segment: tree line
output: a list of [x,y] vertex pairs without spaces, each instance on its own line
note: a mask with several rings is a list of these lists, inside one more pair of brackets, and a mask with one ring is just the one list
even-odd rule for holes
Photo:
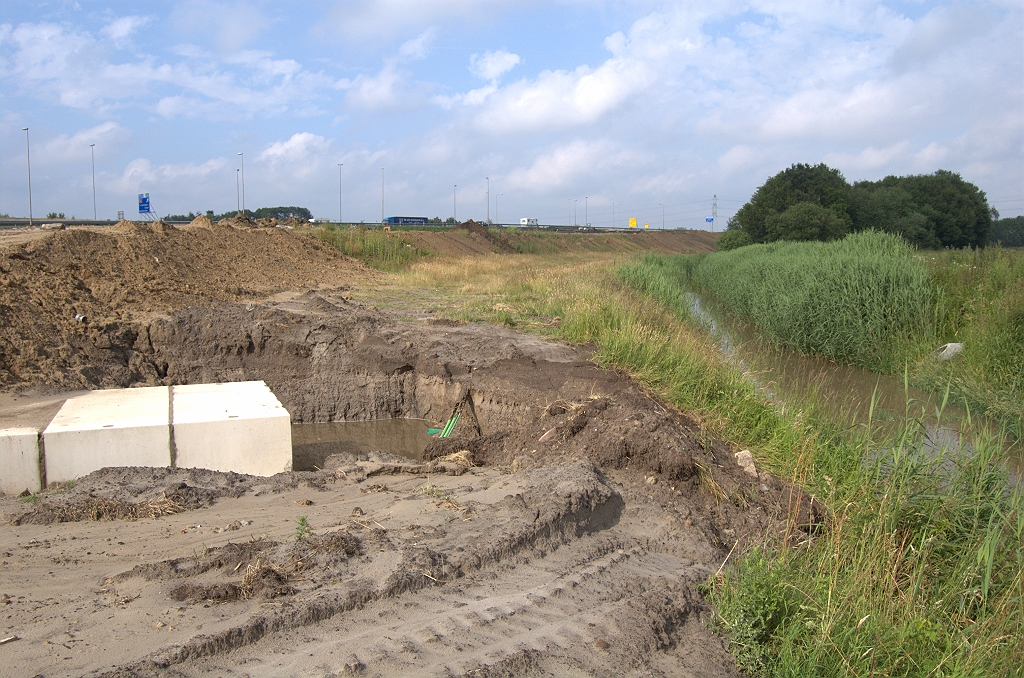
[[[303,221],[308,221],[313,218],[311,211],[305,207],[293,206],[279,206],[277,207],[264,207],[254,210],[244,209],[245,214],[252,219],[271,218],[283,221],[293,217]],[[215,214],[213,210],[207,210],[203,212],[183,214],[169,214],[163,218],[167,221],[191,221],[199,216],[204,215],[214,223],[222,219],[234,217],[240,212],[230,211],[219,214]]]
[[729,221],[727,230],[718,242],[718,249],[731,249],[748,244],[783,240],[798,241],[839,239],[852,232],[875,230],[898,234],[917,247],[924,249],[982,247],[997,239],[1007,246],[1020,246],[1021,226],[1012,220],[999,220],[997,211],[989,206],[985,193],[956,173],[941,169],[930,175],[888,176],[879,181],[857,181],[851,185],[839,170],[823,164],[795,164],[767,180]]

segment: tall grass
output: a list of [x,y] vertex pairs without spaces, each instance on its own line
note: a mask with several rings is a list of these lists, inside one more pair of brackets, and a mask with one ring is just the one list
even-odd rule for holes
[[973,438],[971,447],[936,451],[921,424],[911,421],[893,438],[876,434],[861,436],[862,459],[840,483],[827,478],[822,499],[833,512],[822,534],[808,544],[768,544],[739,558],[737,567],[709,586],[719,625],[727,637],[740,667],[757,676],[983,676],[1020,675],[1024,659],[1024,495],[1010,484],[1000,462],[1001,444],[985,433]]
[[975,410],[1007,426],[1018,440],[1024,440],[1024,250],[991,247],[981,250],[961,250],[924,253],[924,257],[941,300],[943,310],[937,332],[939,342],[954,341],[964,343],[964,351],[950,362],[924,361],[917,370],[916,379],[922,385],[936,389],[949,384],[956,398],[967,402]]
[[316,231],[316,237],[347,255],[358,259],[376,268],[393,271],[409,264],[424,253],[398,235],[378,230],[368,230],[364,228],[348,227],[338,227],[332,223]]
[[675,262],[617,266],[612,257],[495,257],[421,261],[402,274],[399,285],[436,291],[435,305],[454,317],[505,322],[570,341],[594,344],[599,363],[624,369],[667,401],[692,413],[706,430],[753,450],[761,468],[795,481],[814,492],[830,511],[823,530],[810,542],[770,542],[734,558],[735,566],[708,586],[719,620],[741,667],[757,676],[965,676],[1014,675],[1024,661],[1024,515],[1020,488],[1008,482],[1001,466],[1002,445],[985,435],[971,440],[971,448],[937,452],[920,425],[911,421],[897,434],[885,434],[868,426],[850,430],[809,403],[774,405],[735,367],[723,361],[711,336],[679,316],[673,279]]
[[905,241],[891,234],[864,232],[833,242],[782,242],[749,246],[726,252],[675,260],[675,269],[688,286],[712,296],[725,311],[743,321],[754,324],[766,339],[800,352],[885,373],[901,372],[907,360],[917,359],[924,338],[934,336],[935,301],[926,266]]

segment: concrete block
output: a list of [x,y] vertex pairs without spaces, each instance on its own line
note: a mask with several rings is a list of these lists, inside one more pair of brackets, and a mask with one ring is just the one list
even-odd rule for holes
[[10,428],[0,430],[0,491],[8,495],[18,495],[27,490],[33,493],[39,492],[42,488],[39,448],[39,431],[34,428]]
[[176,386],[172,387],[173,432],[177,466],[184,468],[202,468],[264,476],[292,470],[292,455],[290,415],[262,381]]
[[48,483],[69,481],[105,467],[132,466],[158,467],[171,465],[170,442],[170,392],[168,387],[149,387],[145,388],[96,391],[68,400],[43,432],[45,455],[46,477]]

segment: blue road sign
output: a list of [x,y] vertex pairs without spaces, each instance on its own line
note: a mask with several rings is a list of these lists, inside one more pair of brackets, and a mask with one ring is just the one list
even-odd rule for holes
[[139,214],[146,214],[150,213],[150,198],[149,193],[138,194],[139,208]]

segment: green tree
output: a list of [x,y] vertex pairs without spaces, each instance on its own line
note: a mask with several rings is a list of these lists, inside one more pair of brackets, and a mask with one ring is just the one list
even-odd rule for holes
[[849,209],[854,231],[879,230],[900,235],[910,243],[920,248],[940,248],[941,244],[934,231],[934,224],[922,213],[909,192],[898,186],[878,186],[871,182],[857,182],[850,193]]
[[765,240],[771,242],[780,240],[797,241],[829,241],[843,238],[849,231],[852,222],[846,212],[827,208],[813,202],[801,202],[787,208],[784,212],[769,214],[765,222]]
[[990,243],[999,243],[1005,247],[1024,247],[1024,216],[1004,219],[998,219],[993,223],[990,238]]
[[742,229],[752,242],[766,242],[770,240],[766,228],[768,218],[785,212],[791,207],[800,203],[812,203],[830,210],[841,220],[846,214],[850,186],[839,170],[822,165],[796,164],[772,177],[757,189],[749,202],[744,205],[730,221],[729,230]]
[[962,179],[959,174],[941,169],[931,175],[889,176],[877,182],[856,182],[850,196],[853,227],[856,231],[875,229],[898,233],[917,246],[926,248],[949,247],[983,247],[988,243],[992,225],[992,214],[984,192],[975,185]]

